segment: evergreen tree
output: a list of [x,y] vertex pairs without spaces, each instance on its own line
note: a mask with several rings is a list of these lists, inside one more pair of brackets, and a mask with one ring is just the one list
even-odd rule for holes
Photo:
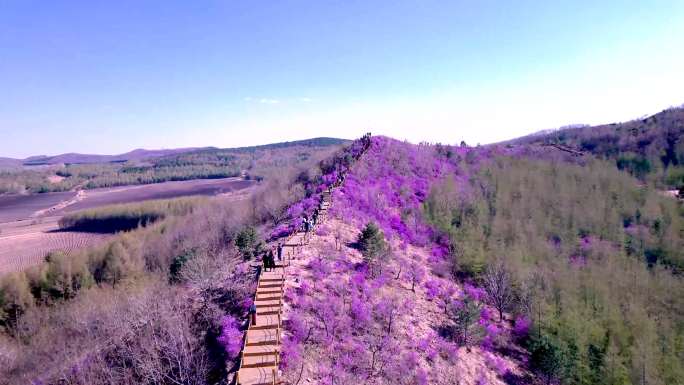
[[369,222],[364,228],[358,238],[358,245],[365,259],[368,263],[372,263],[380,256],[384,253],[387,247],[384,235],[375,223]]

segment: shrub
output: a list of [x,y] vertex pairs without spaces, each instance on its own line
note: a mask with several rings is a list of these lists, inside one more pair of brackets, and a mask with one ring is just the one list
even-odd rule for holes
[[140,264],[131,253],[126,244],[120,239],[109,244],[106,250],[101,264],[96,272],[96,280],[99,282],[105,282],[115,286],[123,280],[142,270]]
[[560,375],[563,364],[563,356],[562,351],[558,344],[554,342],[551,338],[545,335],[542,335],[531,340],[528,349],[531,353],[530,360],[530,367],[542,375],[545,380],[546,384],[550,384],[554,379]]
[[364,228],[358,238],[358,246],[367,262],[371,263],[377,259],[386,249],[386,242],[382,232],[374,222],[369,222]]
[[170,268],[170,275],[172,281],[180,281],[180,275],[181,271],[188,261],[189,261],[195,257],[195,250],[188,250],[183,253],[175,257],[172,262]]
[[61,252],[52,252],[46,258],[47,264],[44,271],[43,280],[40,284],[45,289],[52,299],[66,299],[73,298],[80,289],[92,286],[94,280],[90,272],[85,264],[81,262],[80,258],[76,258],[68,256]]
[[0,283],[0,325],[9,326],[14,326],[19,318],[29,307],[33,306],[34,301],[30,291],[28,280],[23,272],[9,274]]
[[235,360],[239,355],[242,348],[243,333],[240,329],[238,321],[233,316],[227,315],[222,318],[221,323],[221,334],[218,339],[219,342],[223,347],[227,356],[230,360]]
[[256,229],[252,226],[246,226],[238,233],[235,239],[235,244],[238,249],[245,260],[249,260],[255,257],[258,252],[259,242],[258,235]]
[[452,337],[458,342],[467,346],[474,342],[475,332],[474,330],[480,317],[482,307],[480,303],[466,295],[462,300],[452,302],[449,307],[449,315],[453,324],[453,333]]

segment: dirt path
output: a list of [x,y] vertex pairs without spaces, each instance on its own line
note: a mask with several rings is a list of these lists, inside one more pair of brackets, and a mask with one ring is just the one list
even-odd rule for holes
[[34,218],[44,216],[49,213],[55,212],[63,209],[69,206],[81,201],[87,197],[87,194],[85,190],[78,190],[76,195],[72,198],[68,200],[59,203],[53,206],[46,209],[35,211],[29,218]]

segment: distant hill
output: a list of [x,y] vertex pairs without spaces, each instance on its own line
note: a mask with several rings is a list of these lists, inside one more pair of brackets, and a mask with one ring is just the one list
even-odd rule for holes
[[83,154],[79,153],[69,153],[51,156],[44,155],[32,156],[24,159],[0,158],[0,167],[35,166],[62,164],[83,164],[106,163],[121,163],[129,161],[138,161],[188,153],[221,151],[225,150],[251,152],[257,150],[283,148],[293,146],[328,146],[341,144],[348,141],[343,139],[323,137],[253,146],[222,149],[214,147],[200,147],[169,149],[156,149],[151,150],[143,149],[136,149],[126,153],[115,155]]
[[21,166],[22,162],[21,160],[10,158],[0,157],[0,167],[16,167]]
[[34,156],[21,160],[21,164],[28,166],[59,164],[82,164],[105,163],[114,163],[130,161],[135,161],[189,152],[200,150],[200,148],[180,148],[176,149],[161,149],[155,150],[137,149],[123,154],[113,155],[101,155],[91,154],[69,153],[52,156]]
[[72,153],[53,156],[35,156],[23,160],[4,158],[0,161],[0,169],[6,172],[0,173],[0,194],[67,191],[79,188],[88,189],[178,181],[197,179],[210,179],[236,177],[244,174],[248,178],[260,179],[276,168],[288,167],[333,150],[339,145],[348,141],[334,138],[313,138],[303,140],[229,149],[222,149],[214,147],[151,150],[139,149],[117,155],[93,155]]
[[567,149],[594,154],[599,157],[615,161],[617,167],[628,172],[642,180],[653,182],[659,187],[676,188],[684,186],[684,141],[682,137],[684,133],[684,107],[666,109],[652,116],[622,123],[617,123],[595,126],[574,126],[553,131],[534,134],[507,142],[509,144],[524,144],[555,145],[562,149]]

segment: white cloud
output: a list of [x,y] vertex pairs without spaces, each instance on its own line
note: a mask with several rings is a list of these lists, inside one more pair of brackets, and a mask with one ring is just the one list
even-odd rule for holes
[[252,102],[262,104],[270,104],[293,103],[309,103],[314,101],[314,99],[310,97],[301,97],[286,99],[279,99],[266,97],[256,98],[249,96],[243,98],[243,102]]

